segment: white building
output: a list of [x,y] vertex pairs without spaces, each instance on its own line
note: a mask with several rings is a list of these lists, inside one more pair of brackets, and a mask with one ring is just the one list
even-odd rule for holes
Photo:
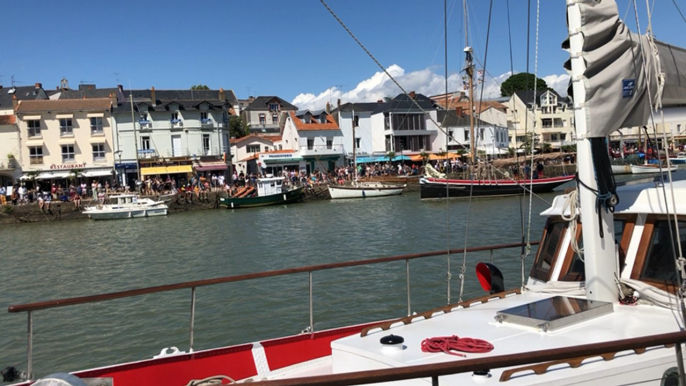
[[[294,151],[294,157],[303,159],[298,161],[300,170],[309,173],[315,170],[326,171],[333,171],[336,166],[343,166],[346,153],[343,145],[344,137],[338,125],[332,115],[322,110],[313,112],[306,110],[304,111],[286,113],[282,134],[281,144],[284,151],[289,150]],[[276,158],[273,163],[279,164]],[[292,163],[292,160],[285,160]]]

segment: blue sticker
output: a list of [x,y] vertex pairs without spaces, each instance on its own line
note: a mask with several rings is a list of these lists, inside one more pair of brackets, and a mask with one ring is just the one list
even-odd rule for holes
[[623,85],[622,94],[623,98],[630,98],[634,95],[635,89],[636,84],[635,79],[624,79],[623,81]]

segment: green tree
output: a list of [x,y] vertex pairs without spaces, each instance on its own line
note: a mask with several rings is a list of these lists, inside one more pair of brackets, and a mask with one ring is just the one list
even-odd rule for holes
[[523,143],[519,146],[525,150],[525,154],[528,155],[532,154],[532,136],[534,141],[533,146],[534,149],[538,143],[539,145],[539,141],[538,136],[536,136],[532,133],[530,132],[525,135],[525,139]]
[[240,116],[231,116],[229,120],[229,129],[231,137],[240,138],[246,136],[249,130],[247,125]]
[[550,143],[544,142],[542,143],[541,144],[542,152],[545,153],[550,153],[552,150],[552,146]]
[[386,156],[389,160],[390,163],[392,160],[395,156],[396,155],[394,151],[391,151],[387,152]]
[[519,73],[509,77],[506,81],[501,84],[501,96],[505,97],[510,96],[516,91],[523,90],[533,90],[535,85],[537,90],[549,90],[546,81],[540,78],[536,78],[534,74],[528,73]]
[[193,85],[191,88],[191,90],[210,90],[210,89],[207,85],[199,84],[197,85]]

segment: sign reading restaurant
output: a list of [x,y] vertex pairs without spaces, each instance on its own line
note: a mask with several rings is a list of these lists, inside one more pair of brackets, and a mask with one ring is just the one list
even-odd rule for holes
[[50,166],[50,170],[70,169],[74,169],[85,168],[86,166],[86,162],[79,164],[61,164],[59,165],[53,164]]

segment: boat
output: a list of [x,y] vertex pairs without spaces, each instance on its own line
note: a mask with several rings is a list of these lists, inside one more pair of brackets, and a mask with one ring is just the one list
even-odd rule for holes
[[680,152],[674,157],[669,157],[669,160],[670,164],[678,165],[682,164],[686,164],[686,152]]
[[233,209],[285,204],[297,202],[302,198],[303,187],[299,187],[287,188],[284,184],[284,179],[280,177],[276,177],[268,176],[256,179],[256,187],[252,186],[246,186],[242,188],[232,197],[224,198],[220,198],[219,204],[225,206],[229,209]]
[[[352,185],[328,185],[328,190],[332,199],[370,198],[375,197],[380,197],[401,195],[407,184],[398,184],[375,182],[366,182],[362,183],[358,181],[357,168],[357,148],[356,150],[355,119],[351,120],[352,130],[353,175]],[[353,108],[352,115],[354,117],[355,113]]]
[[142,198],[135,194],[117,194],[108,196],[108,204],[104,204],[93,206],[84,207],[84,213],[94,220],[105,220],[129,218],[135,218],[159,216],[167,216],[168,208],[164,201],[157,201],[147,198]]
[[[632,82],[626,97],[598,93],[596,89],[629,88],[622,81],[643,67],[630,61],[643,59],[633,51],[642,45],[619,20],[616,2],[608,0],[579,0],[567,5],[570,50],[577,58],[571,62],[576,120],[579,187],[554,199],[550,207],[540,214],[548,218],[527,278],[524,249],[521,256],[522,280],[506,278],[493,263],[481,262],[475,266],[476,276],[487,295],[416,313],[410,307],[410,260],[431,256],[525,246],[521,243],[327,264],[166,285],[113,293],[9,306],[9,312],[28,313],[27,376],[31,379],[34,311],[46,318],[49,309],[111,300],[175,290],[191,290],[190,344],[187,353],[171,347],[153,358],[53,376],[87,378],[90,384],[133,385],[203,385],[251,382],[257,385],[286,385],[363,384],[391,382],[396,385],[464,385],[677,384],[686,382],[682,346],[686,341],[682,284],[686,277],[681,250],[686,224],[686,182],[666,180],[661,174],[654,183],[614,185],[605,143],[607,134],[618,127],[647,121],[646,115],[617,117],[625,111],[650,111],[645,82]],[[198,287],[260,278],[309,273],[310,326],[300,334],[193,352],[195,296]],[[406,261],[408,307],[398,311],[399,318],[318,331],[313,321],[312,274],[317,271],[392,262]],[[686,51],[671,47],[658,53],[671,55],[672,62],[686,64]],[[617,59],[610,68],[599,69],[594,57],[604,63],[610,54]],[[585,58],[584,39],[590,39],[595,56]],[[606,51],[623,45],[629,56]],[[671,103],[686,103],[686,95],[677,93]],[[616,44],[616,40],[631,39],[631,45]],[[667,77],[664,88],[678,84]],[[599,122],[587,126],[589,115]],[[265,317],[278,317],[266,311]]]
[[530,192],[537,194],[551,192],[557,187],[561,185],[574,180],[574,175],[548,178],[507,180],[505,179],[484,179],[466,180],[426,177],[420,178],[421,195],[421,199],[433,199],[451,197],[467,197],[502,196],[517,195]]
[[647,174],[662,173],[666,173],[669,171],[673,172],[677,170],[678,166],[674,165],[664,166],[666,165],[661,166],[657,164],[646,164],[642,165],[631,165],[631,170],[632,174]]
[[358,182],[351,185],[329,185],[328,189],[332,199],[364,198],[381,197],[397,195],[401,195],[406,186],[407,185],[397,185],[369,182]]

